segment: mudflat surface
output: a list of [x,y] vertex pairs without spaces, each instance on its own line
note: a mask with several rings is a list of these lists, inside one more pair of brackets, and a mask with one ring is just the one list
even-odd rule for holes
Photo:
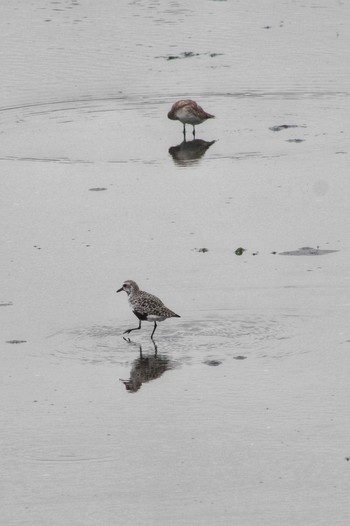
[[[3,380],[0,385],[2,522],[8,526],[135,525],[348,526],[350,510],[349,380],[350,350],[349,308],[350,260],[349,199],[349,4],[336,1],[254,1],[130,2],[20,1],[3,6],[0,28],[2,71],[0,114],[1,237],[0,356]],[[127,278],[137,281],[141,288],[158,296],[181,317],[160,323],[156,333],[157,354],[149,336],[153,326],[145,322],[129,343],[122,338],[123,331],[138,324],[123,294],[114,293]],[[192,97],[217,118],[198,126],[195,142],[189,132],[184,143],[181,124],[165,117],[174,100]]]

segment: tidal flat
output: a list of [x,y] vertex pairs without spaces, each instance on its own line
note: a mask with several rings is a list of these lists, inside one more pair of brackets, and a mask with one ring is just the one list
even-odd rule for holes
[[[1,246],[0,336],[2,381],[0,385],[2,522],[12,526],[120,525],[167,526],[297,526],[348,526],[349,517],[350,437],[348,373],[350,362],[349,294],[350,290],[349,69],[349,3],[335,1],[198,1],[131,2],[58,0],[51,2],[19,0],[2,6],[0,40],[3,53],[0,112]],[[182,317],[159,323],[154,344],[150,338],[152,324],[146,323],[126,342],[122,332],[137,324],[124,296],[115,292],[127,278],[136,281],[142,289],[160,297]],[[182,125],[166,118],[173,101],[184,98],[194,99],[216,118],[197,126],[196,139],[182,137]]]

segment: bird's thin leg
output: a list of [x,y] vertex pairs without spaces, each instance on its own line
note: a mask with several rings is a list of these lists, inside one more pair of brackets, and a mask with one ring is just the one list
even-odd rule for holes
[[195,139],[195,127],[193,124],[193,136]]
[[125,331],[124,332],[123,334],[128,334],[133,331],[136,330],[142,329],[141,328],[141,320],[139,320],[139,326],[136,328],[132,328]]
[[186,126],[184,122],[183,127],[183,134],[186,139]]
[[154,323],[154,328],[151,335],[151,339],[153,340],[153,336],[157,327],[157,324],[155,320]]

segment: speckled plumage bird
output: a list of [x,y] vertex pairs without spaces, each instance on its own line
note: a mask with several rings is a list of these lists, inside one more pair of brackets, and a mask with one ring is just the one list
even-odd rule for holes
[[208,113],[200,106],[194,101],[189,99],[187,100],[180,100],[174,103],[171,109],[168,114],[168,118],[172,120],[178,120],[183,123],[183,131],[184,137],[186,134],[186,124],[189,124],[193,126],[193,135],[195,138],[195,126],[207,120],[208,119],[216,117]]
[[175,317],[181,317],[169,309],[168,309],[158,297],[144,291],[140,290],[138,285],[133,280],[127,280],[117,292],[125,291],[128,296],[128,301],[132,311],[139,320],[139,327],[129,329],[123,332],[128,335],[132,331],[141,329],[141,322],[144,321],[154,322],[154,327],[151,336],[152,340],[157,326],[157,322],[163,321],[168,318]]

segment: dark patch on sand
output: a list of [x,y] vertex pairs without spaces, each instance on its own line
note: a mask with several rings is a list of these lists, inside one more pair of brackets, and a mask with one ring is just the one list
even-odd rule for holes
[[285,124],[281,125],[276,125],[269,128],[271,131],[276,132],[277,132],[291,128],[304,127],[306,126],[304,126],[294,125],[296,124],[290,125]]
[[177,55],[168,55],[160,57],[155,57],[158,58],[164,58],[169,61],[179,59],[190,58],[202,55],[207,55],[212,58],[217,57],[215,56],[223,55],[223,53],[210,52],[208,53],[195,53],[191,51],[188,51],[180,53]]
[[292,256],[314,256],[323,255],[331,253],[338,252],[338,250],[331,250],[323,249],[308,247],[303,247],[299,249],[291,251],[280,252],[279,255]]
[[205,364],[209,366],[219,366],[222,362],[219,360],[207,360],[203,362]]

